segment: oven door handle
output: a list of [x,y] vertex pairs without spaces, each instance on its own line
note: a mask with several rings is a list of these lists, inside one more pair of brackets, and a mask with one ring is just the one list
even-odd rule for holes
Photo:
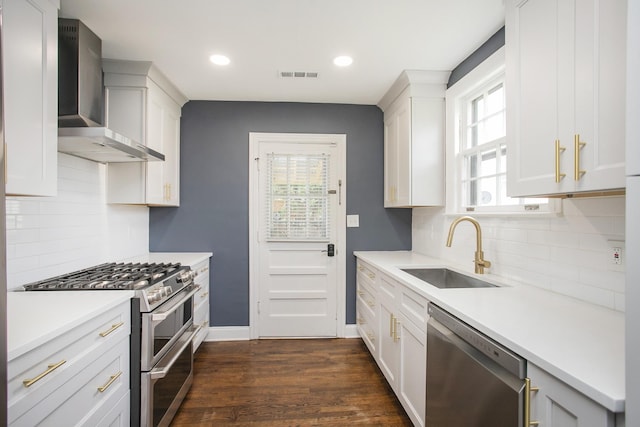
[[168,316],[182,306],[182,303],[187,299],[194,295],[201,289],[201,285],[195,285],[195,287],[184,296],[181,297],[173,302],[172,305],[164,310],[160,309],[155,312],[151,313],[151,321],[154,323],[160,322],[166,320]]
[[[154,380],[164,378],[185,349],[192,341],[197,333],[201,330],[201,326],[192,325],[190,329],[186,331],[180,341],[184,341],[181,345],[179,341],[174,348],[162,359],[158,363],[158,367],[154,368],[149,372],[150,378]],[[168,362],[162,366],[165,359],[171,356]],[[188,334],[188,339],[183,337]]]

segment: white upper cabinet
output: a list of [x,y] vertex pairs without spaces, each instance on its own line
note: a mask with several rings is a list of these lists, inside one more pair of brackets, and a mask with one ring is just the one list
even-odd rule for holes
[[444,116],[445,106],[444,99],[448,72],[414,71],[404,71],[378,104],[384,112],[384,207],[440,206],[444,204]]
[[106,111],[105,118],[106,126],[166,156],[164,162],[153,161],[142,163],[113,163],[108,165],[107,190],[107,202],[117,204],[139,204],[155,206],[179,206],[179,188],[180,124],[181,108],[188,99],[149,62],[103,60],[105,86]]
[[6,191],[8,195],[53,196],[57,193],[57,118],[58,98],[57,91],[58,69],[58,18],[59,0],[3,0],[2,5],[3,35],[3,85],[4,99],[6,174]]
[[506,4],[506,43],[508,174],[508,195],[513,196],[555,195],[619,190],[624,188],[625,144],[626,1],[620,0],[508,0]]

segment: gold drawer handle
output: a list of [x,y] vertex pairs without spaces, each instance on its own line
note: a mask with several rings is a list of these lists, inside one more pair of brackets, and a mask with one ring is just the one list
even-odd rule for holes
[[369,272],[368,277],[371,279],[375,279],[376,276],[374,275],[376,274],[370,273]]
[[560,144],[560,140],[556,139],[555,142],[555,182],[558,183],[567,175],[563,173],[560,173],[560,154],[566,150],[566,147],[561,147]]
[[25,387],[29,387],[49,374],[67,362],[64,360],[60,361],[60,362],[48,365],[48,369],[34,378],[32,379],[28,379],[23,381],[23,383]]
[[375,306],[375,302],[371,301],[367,301],[367,304],[370,305],[368,306],[373,308]]
[[108,389],[113,383],[114,382],[122,375],[122,371],[120,371],[116,374],[111,376],[109,380],[106,384],[102,386],[97,388],[97,390],[101,393],[102,393]]
[[586,142],[580,142],[580,134],[575,134],[574,137],[574,180],[579,181],[586,171],[580,169],[580,152],[586,144]]
[[364,271],[364,267],[362,266],[358,266],[358,270],[360,271]]
[[360,291],[357,292],[359,296],[363,297],[365,294],[365,292],[363,291],[358,290]]
[[367,335],[369,339],[371,342],[375,342],[375,338],[373,334],[371,333],[367,333]]
[[524,403],[524,409],[525,427],[532,426],[538,426],[540,421],[531,421],[531,393],[540,391],[538,387],[531,387],[531,381],[529,378],[525,378]]
[[202,297],[200,298],[206,298],[208,296],[209,292],[208,291],[206,292],[200,296]]
[[98,333],[101,337],[105,337],[109,335],[124,324],[124,322],[120,322],[116,324],[113,324],[111,328],[103,332]]

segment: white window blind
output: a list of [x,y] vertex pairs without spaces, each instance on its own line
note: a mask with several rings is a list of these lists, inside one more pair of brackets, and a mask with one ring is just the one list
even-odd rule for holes
[[278,154],[272,153],[267,155],[267,182],[265,206],[266,224],[266,239],[271,240],[301,240],[328,241],[330,237],[329,180],[329,156],[322,154],[309,155],[299,154]]

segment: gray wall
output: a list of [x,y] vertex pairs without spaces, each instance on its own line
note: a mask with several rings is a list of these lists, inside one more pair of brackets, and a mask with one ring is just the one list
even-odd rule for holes
[[451,72],[447,86],[449,88],[476,67],[500,48],[505,45],[505,29],[503,26],[475,51],[465,59],[457,66]]
[[216,326],[249,326],[248,200],[249,178],[249,132],[343,133],[347,135],[347,214],[360,214],[360,228],[347,228],[347,323],[355,324],[355,259],[352,254],[354,250],[411,250],[411,209],[383,209],[383,114],[377,106],[326,104],[192,101],[183,106],[181,126],[181,203],[180,208],[150,208],[150,251],[213,251],[210,299],[211,303],[211,325]]

